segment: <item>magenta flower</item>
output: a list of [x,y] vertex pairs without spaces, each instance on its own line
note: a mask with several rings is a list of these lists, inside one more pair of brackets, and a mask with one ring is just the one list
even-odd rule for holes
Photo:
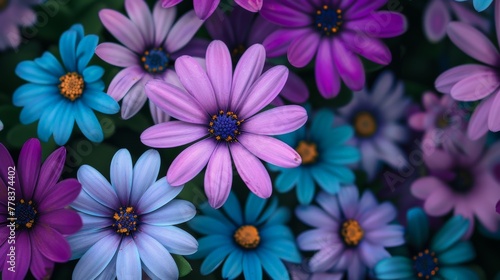
[[461,22],[475,26],[485,32],[489,32],[490,26],[489,21],[481,16],[476,12],[471,10],[463,4],[456,3],[455,1],[449,0],[432,0],[427,5],[424,12],[424,17],[423,21],[424,25],[424,33],[429,41],[435,43],[440,41],[446,36],[446,29],[451,20],[453,14]]
[[[448,28],[448,35],[457,47],[470,56],[487,65],[473,64],[468,64],[455,67],[441,74],[436,80],[435,85],[438,91],[449,94],[456,100],[461,101],[481,101],[471,117],[467,131],[468,136],[474,140],[478,139],[484,135],[490,130],[494,132],[500,131],[500,94],[498,94],[500,89],[500,55],[498,51],[489,39],[476,29],[466,24],[457,22],[451,22]],[[500,39],[500,1],[495,1],[495,17],[497,37]]]
[[333,98],[339,93],[341,86],[341,78],[351,90],[360,91],[365,84],[365,75],[362,62],[358,54],[378,64],[386,65],[391,62],[392,56],[389,49],[380,39],[394,37],[400,35],[406,31],[406,19],[401,13],[377,10],[386,4],[388,0],[361,0],[357,1],[347,0],[299,0],[295,1],[275,0],[269,0],[264,3],[262,11],[263,17],[283,27],[267,37],[263,44],[271,58],[288,53],[288,59],[293,66],[301,68],[306,66],[315,57],[315,77],[318,88],[322,96],[326,98]]
[[[76,212],[65,208],[75,200],[81,190],[81,184],[75,179],[68,179],[58,182],[63,169],[66,157],[66,151],[64,147],[58,149],[47,157],[42,165],[42,149],[38,139],[30,139],[24,144],[20,153],[17,166],[6,148],[0,142],[0,237],[0,256],[2,279],[24,279],[29,269],[36,279],[41,279],[50,276],[55,262],[63,263],[69,260],[71,255],[71,250],[65,236],[75,233],[82,227],[82,220]],[[7,237],[12,235],[11,231],[15,232],[15,242],[9,242]],[[10,258],[7,254],[15,254],[14,263],[9,263]]]
[[500,224],[500,217],[493,210],[500,195],[500,183],[495,179],[494,168],[500,155],[500,143],[496,143],[488,149],[484,149],[484,139],[473,141],[465,137],[460,140],[461,146],[456,152],[437,149],[429,152],[424,149],[424,157],[425,163],[429,170],[429,175],[420,178],[413,182],[411,189],[412,194],[424,201],[424,209],[427,214],[435,217],[444,215],[453,210],[453,215],[461,215],[470,221],[469,235],[474,227],[474,216],[488,231],[495,232]]
[[[147,100],[144,90],[144,86],[150,79],[168,79],[176,73],[170,69],[176,59],[182,55],[187,54],[195,56],[203,56],[206,46],[202,41],[192,39],[195,34],[204,22],[196,17],[193,11],[186,13],[174,24],[176,16],[176,8],[168,9],[163,9],[158,1],[152,14],[144,0],[125,0],[125,8],[129,18],[113,10],[107,9],[100,11],[99,15],[102,23],[106,28],[123,46],[113,43],[103,43],[97,46],[96,53],[100,58],[112,65],[126,68],[115,76],[108,88],[108,94],[118,101],[123,99],[121,110],[122,118],[128,119],[135,115],[143,106]],[[159,110],[150,103],[151,112],[155,122],[161,122],[158,118]]]
[[[194,9],[197,16],[201,19],[205,20],[212,15],[218,6],[221,0],[193,0]],[[251,12],[257,12],[261,9],[263,4],[263,0],[234,0],[235,3],[247,10]],[[183,1],[184,0],[161,0],[163,8],[169,8],[174,6]]]
[[146,94],[160,108],[178,120],[155,125],[142,133],[141,140],[147,146],[165,148],[180,146],[201,139],[186,149],[176,157],[167,171],[167,181],[173,186],[183,185],[192,179],[208,164],[205,176],[205,192],[212,207],[218,208],[224,204],[230,192],[232,181],[232,160],[245,183],[253,193],[262,198],[268,198],[273,190],[269,174],[259,159],[278,166],[292,168],[301,164],[301,157],[294,149],[282,142],[267,135],[278,135],[288,133],[301,127],[307,121],[307,112],[299,105],[282,106],[257,114],[274,99],[282,89],[288,77],[288,69],[283,66],[276,66],[262,74],[266,56],[264,46],[257,44],[251,47],[243,54],[233,74],[231,57],[227,47],[222,41],[213,41],[208,48],[206,56],[206,71],[194,58],[187,56],[180,57],[176,62],[175,68],[183,88],[157,80],[150,81],[146,86]]

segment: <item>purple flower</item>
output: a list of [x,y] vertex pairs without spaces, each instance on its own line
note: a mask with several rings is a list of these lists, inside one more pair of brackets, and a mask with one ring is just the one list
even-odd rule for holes
[[406,142],[408,135],[408,129],[399,123],[408,108],[410,100],[404,97],[404,86],[402,82],[396,80],[394,76],[391,72],[385,72],[380,74],[375,83],[370,94],[364,89],[353,94],[353,98],[350,103],[339,110],[339,114],[343,120],[351,125],[355,131],[355,135],[351,142],[360,149],[361,155],[361,166],[367,173],[370,180],[374,178],[380,168],[379,162],[382,161],[394,168],[401,168],[407,165],[404,153],[396,144]]
[[301,264],[287,263],[288,272],[289,272],[291,280],[340,280],[344,278],[344,273],[340,272],[320,272],[314,273],[310,271],[307,260],[305,258]]
[[451,21],[453,13],[458,20],[464,23],[469,24],[481,29],[485,32],[489,32],[490,26],[489,21],[467,7],[452,0],[432,0],[427,5],[424,12],[424,17],[423,21],[424,25],[424,32],[428,40],[434,43],[441,41],[445,37],[447,25]]
[[[201,19],[205,20],[212,15],[218,6],[221,0],[193,0],[194,9],[197,16]],[[254,13],[259,11],[262,7],[264,0],[234,0],[235,3],[247,10]],[[163,8],[169,8],[174,6],[183,1],[184,0],[161,0]],[[227,6],[223,9],[232,8]]]
[[460,141],[461,147],[455,151],[449,151],[437,149],[432,151],[424,151],[424,161],[429,170],[429,175],[420,178],[413,182],[411,189],[413,195],[424,200],[424,209],[427,214],[435,217],[444,215],[453,210],[453,214],[462,216],[470,221],[469,234],[474,230],[474,215],[486,229],[492,232],[496,231],[500,224],[500,218],[493,210],[500,195],[500,184],[494,176],[494,168],[500,154],[500,142],[487,149],[484,148],[484,139],[473,141],[464,136]]
[[[187,54],[195,56],[203,56],[206,45],[202,40],[191,40],[203,23],[196,17],[193,11],[186,13],[174,24],[176,13],[176,8],[164,9],[157,2],[152,14],[144,0],[125,0],[125,8],[129,17],[128,18],[114,10],[104,9],[99,14],[102,23],[106,28],[118,41],[126,47],[113,43],[103,43],[96,47],[96,54],[105,61],[113,65],[125,68],[115,76],[108,88],[108,94],[118,101],[123,99],[121,110],[122,118],[128,119],[135,115],[143,106],[147,100],[144,90],[144,86],[150,79],[175,79],[175,72],[171,69],[176,59],[182,55]],[[160,118],[156,117],[162,113],[150,103],[151,113],[156,123],[169,119],[165,116]]]
[[321,207],[313,206],[300,206],[296,208],[296,214],[301,221],[315,228],[299,235],[297,241],[300,249],[307,251],[317,251],[309,261],[309,267],[312,272],[339,271],[337,272],[347,271],[349,280],[365,279],[367,268],[371,269],[378,261],[391,256],[384,247],[394,247],[404,243],[404,228],[399,225],[388,224],[396,218],[396,210],[390,203],[386,202],[379,205],[371,191],[365,191],[360,199],[357,186],[343,187],[336,196],[322,192],[315,199]]
[[21,34],[18,29],[19,26],[28,27],[34,24],[37,19],[35,13],[30,8],[43,2],[42,0],[4,0],[0,2],[0,51],[10,48],[16,48],[22,42]]
[[[500,94],[498,94],[500,89],[500,55],[498,51],[489,39],[476,29],[464,23],[456,22],[451,22],[448,27],[448,35],[457,47],[470,56],[487,65],[473,64],[468,64],[455,67],[441,74],[436,80],[435,85],[438,91],[449,94],[456,100],[461,101],[481,101],[472,116],[468,126],[467,133],[470,138],[474,140],[479,139],[490,130],[495,132],[500,131]],[[500,1],[495,1],[495,17],[497,37],[500,39]]]
[[257,44],[251,47],[243,54],[233,74],[231,58],[228,48],[222,41],[213,41],[208,48],[206,56],[206,71],[193,57],[183,56],[176,61],[175,68],[183,87],[179,87],[159,80],[152,80],[146,86],[146,94],[160,108],[178,120],[156,125],[142,132],[141,139],[146,146],[162,148],[176,147],[197,141],[178,155],[169,168],[167,174],[167,181],[174,186],[182,185],[194,178],[208,163],[205,179],[205,192],[212,207],[218,208],[224,204],[230,192],[232,181],[232,160],[243,180],[253,193],[262,198],[267,198],[271,195],[272,187],[270,176],[259,158],[277,166],[292,168],[301,164],[301,157],[294,149],[282,142],[267,135],[278,135],[288,133],[301,127],[307,121],[307,113],[302,107],[297,105],[281,106],[264,112],[258,113],[274,99],[282,89],[288,77],[288,69],[283,66],[276,66],[262,74],[266,56],[264,46]]
[[377,10],[386,4],[388,0],[360,0],[356,1],[348,0],[299,0],[295,1],[277,0],[269,0],[264,3],[262,11],[263,17],[283,27],[267,37],[263,44],[271,58],[288,53],[288,59],[293,66],[301,68],[306,66],[315,57],[315,77],[318,88],[322,96],[326,98],[333,98],[339,93],[341,86],[341,78],[350,90],[361,90],[365,84],[365,75],[362,62],[358,55],[379,64],[386,65],[391,62],[392,56],[389,49],[380,39],[398,36],[406,31],[406,19],[401,13]]
[[[63,169],[66,157],[66,151],[63,146],[50,154],[42,165],[42,149],[38,139],[30,139],[23,146],[20,153],[17,166],[6,148],[0,142],[0,217],[1,221],[0,256],[2,279],[24,279],[29,269],[35,278],[40,279],[50,276],[54,266],[54,262],[62,263],[68,261],[71,255],[71,249],[65,237],[78,231],[82,226],[82,221],[77,213],[65,208],[77,197],[81,190],[81,184],[75,179],[68,179],[58,182]],[[14,268],[9,263],[12,247],[15,255]],[[10,238],[7,242],[7,236],[12,236],[12,232],[15,232],[15,239]]]
[[427,149],[432,148],[443,148],[447,150],[456,150],[460,145],[459,141],[462,137],[467,125],[466,115],[466,111],[459,107],[459,104],[448,95],[442,96],[440,100],[433,92],[426,92],[423,96],[422,101],[425,111],[412,114],[408,120],[410,127],[418,131],[424,131],[425,133],[422,141]]
[[[224,13],[212,15],[206,22],[205,26],[212,37],[214,39],[223,41],[229,48],[233,59],[233,63],[236,63],[246,49],[255,44],[261,44],[268,35],[280,27],[266,20],[262,17],[249,12],[236,6],[229,16]],[[284,99],[288,100],[293,103],[304,103],[309,98],[309,91],[306,85],[298,75],[293,72],[289,72],[289,77],[283,89],[280,94],[271,104],[278,106],[284,105]],[[275,65],[266,61],[264,68],[266,71]]]

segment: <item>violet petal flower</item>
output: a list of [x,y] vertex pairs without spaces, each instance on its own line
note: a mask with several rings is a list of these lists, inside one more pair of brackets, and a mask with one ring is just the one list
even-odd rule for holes
[[283,66],[276,66],[262,74],[266,55],[263,45],[257,44],[249,48],[242,56],[233,74],[230,54],[226,45],[220,41],[213,41],[208,48],[206,58],[206,71],[193,57],[183,56],[176,61],[175,67],[183,88],[157,80],[152,80],[146,86],[146,94],[160,108],[178,120],[156,125],[145,130],[141,136],[141,141],[148,146],[162,148],[176,147],[197,141],[182,152],[174,160],[167,172],[167,181],[174,186],[181,185],[191,180],[206,166],[205,181],[205,189],[210,205],[215,208],[222,206],[228,197],[232,183],[232,160],[243,180],[253,193],[262,198],[267,198],[271,195],[272,187],[269,174],[259,159],[281,167],[295,167],[301,164],[301,157],[295,150],[284,143],[268,135],[284,134],[296,130],[307,121],[307,113],[302,107],[295,105],[281,106],[262,113],[258,113],[274,99],[282,89],[288,77],[288,69]]
[[6,50],[8,48],[14,48],[18,47],[22,40],[21,33],[18,29],[20,27],[28,27],[34,24],[37,19],[35,12],[30,8],[33,6],[42,3],[42,0],[18,0],[14,1],[4,1],[0,2],[0,51]]
[[[211,16],[215,12],[221,0],[193,0],[194,9],[196,14],[200,19],[205,20]],[[263,4],[263,0],[235,0],[235,3],[247,10],[251,12],[257,12],[261,9]],[[164,8],[169,8],[179,4],[183,0],[162,0],[161,3]],[[222,7],[225,8],[230,8],[228,7]]]

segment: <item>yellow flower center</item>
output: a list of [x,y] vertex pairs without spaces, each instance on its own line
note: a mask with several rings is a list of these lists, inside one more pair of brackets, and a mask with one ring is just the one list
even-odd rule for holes
[[244,225],[237,229],[233,237],[237,244],[244,248],[251,249],[255,248],[259,245],[260,241],[260,238],[259,233],[256,227],[251,225]]
[[341,231],[341,234],[345,243],[346,244],[350,246],[354,246],[358,245],[361,240],[362,240],[364,236],[364,232],[359,223],[355,220],[349,219],[343,223]]
[[59,78],[60,82],[59,87],[60,93],[65,97],[73,101],[80,97],[82,95],[84,88],[84,82],[83,78],[79,74],[75,72],[71,72],[64,75]]
[[302,159],[302,164],[305,165],[310,164],[316,162],[318,155],[317,147],[315,143],[311,143],[306,141],[301,141],[297,147],[296,146],[296,151],[298,152]]
[[373,115],[367,112],[359,112],[354,118],[354,127],[357,135],[364,137],[368,137],[373,135],[377,130],[377,123]]
[[115,222],[113,226],[118,234],[124,234],[128,236],[131,233],[137,230],[137,227],[138,217],[135,213],[133,207],[125,207],[127,208],[120,207],[119,209],[119,213],[115,211],[113,218]]

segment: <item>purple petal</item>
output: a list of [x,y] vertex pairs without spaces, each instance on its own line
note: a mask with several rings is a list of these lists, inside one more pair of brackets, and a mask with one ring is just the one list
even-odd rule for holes
[[216,147],[208,163],[208,164],[204,179],[204,187],[210,206],[216,209],[221,207],[226,201],[229,195],[231,188],[233,175],[231,158],[228,147],[224,144],[218,144]]
[[31,251],[32,257],[30,266],[30,270],[34,277],[37,279],[49,278],[51,276],[54,266],[54,262],[48,259],[44,256],[43,255],[38,248],[32,246]]
[[299,37],[292,41],[288,49],[288,59],[293,66],[300,68],[305,67],[312,60],[318,49],[319,43],[326,40],[321,40],[320,34],[316,32],[312,32],[304,36]]
[[474,11],[467,6],[469,5],[464,5],[460,3],[454,1],[449,3],[452,10],[459,21],[475,26],[483,31],[483,32],[488,33],[491,27],[488,19],[484,17],[479,13],[474,10]]
[[486,66],[475,64],[467,64],[452,68],[448,70],[443,73],[437,78],[435,82],[435,86],[438,91],[442,93],[450,93],[453,86],[460,81],[473,75],[483,73],[490,72],[492,68]]
[[[72,275],[74,279],[95,279],[108,265],[111,262],[117,251],[121,240],[120,236],[113,232],[114,233],[110,234],[103,238],[98,240],[81,258],[78,262],[74,270]],[[97,259],[96,256],[100,256]]]
[[117,101],[121,100],[130,90],[132,87],[142,79],[145,73],[141,66],[134,66],[128,67],[122,70],[114,77],[109,86],[108,90],[108,94],[112,97]]
[[298,103],[303,103],[308,100],[309,96],[309,90],[307,86],[300,76],[293,72],[289,72],[289,75],[287,81],[280,94],[277,98],[281,97],[288,100],[293,103],[300,104]]
[[24,279],[28,271],[32,257],[31,251],[32,251],[31,247],[35,244],[31,244],[31,240],[28,231],[20,231],[16,236],[16,247],[15,256],[17,260],[25,260],[23,261],[16,261],[15,269],[14,273],[8,270],[10,266],[8,262],[4,262],[3,266],[2,275],[2,279],[9,280],[19,280]]
[[[236,41],[235,40],[235,35],[234,26],[231,24],[223,24],[230,21],[230,16],[226,13],[215,13],[206,20],[204,25],[208,32],[211,38],[215,40],[220,40],[224,42],[229,45],[234,45]],[[239,9],[235,9],[231,13],[232,16]]]
[[303,28],[299,29],[279,29],[272,33],[268,36],[266,38],[262,43],[265,48],[267,52],[268,57],[275,57],[280,56],[286,53],[290,43],[297,38],[305,36],[310,33],[311,30],[308,28]]
[[38,204],[38,209],[45,211],[49,211],[65,207],[74,201],[78,196],[81,191],[82,187],[80,183],[76,179],[72,178],[70,179],[66,179],[58,183],[51,188],[50,191],[45,192],[43,198],[38,198],[42,200]]
[[313,255],[309,262],[309,267],[312,272],[323,272],[333,267],[333,266],[337,261],[344,250],[343,246],[336,246],[334,247],[324,247],[319,251]]
[[164,8],[170,8],[174,6],[183,1],[184,0],[162,0],[157,2],[160,3],[161,1],[161,6]]
[[338,224],[336,220],[335,220],[320,208],[316,206],[311,205],[309,206],[298,206],[295,211],[295,213],[300,220],[310,226],[327,230],[334,230],[338,229]]
[[333,243],[338,246],[342,246],[341,245],[339,238],[336,232],[322,228],[318,229],[308,230],[300,234],[297,238],[297,243],[300,249],[306,251],[313,251],[322,249],[326,247],[331,247]]
[[206,126],[195,124],[187,123],[180,121],[171,121],[155,125],[145,130],[141,135],[141,139],[142,143],[148,146],[158,148],[168,148],[181,146],[192,142],[208,135],[208,131]]
[[150,99],[149,102],[149,106],[152,118],[155,124],[159,124],[167,122],[171,119],[169,115],[160,108],[154,104]]
[[453,202],[452,196],[449,190],[445,187],[446,188],[441,188],[435,189],[429,197],[425,201],[424,206],[425,212],[432,216],[442,216],[446,214],[452,210],[455,205],[454,200]]
[[[153,12],[153,20],[155,27],[155,34],[154,39],[155,37],[154,46],[158,46],[162,45],[175,20],[176,16],[177,9],[175,7],[169,8],[162,7],[161,2],[163,1],[157,1],[154,7]],[[183,0],[176,0],[179,2]]]
[[158,279],[178,279],[179,273],[177,266],[174,260],[166,248],[162,246],[159,242],[146,233],[142,232],[143,233],[138,234],[135,240],[141,260],[147,268],[152,273],[158,277]]
[[258,114],[246,120],[245,121],[242,126],[242,131],[263,135],[279,135],[292,132],[303,126],[307,120],[307,112],[303,107],[296,105],[289,105],[285,106],[282,106],[271,109]]
[[283,88],[288,78],[288,69],[284,66],[275,66],[264,73],[253,85],[249,90],[248,94],[241,100],[239,105],[235,110],[242,119],[249,118],[271,103]]
[[168,226],[177,224],[185,222],[192,219],[196,214],[196,210],[195,206],[191,203],[187,201],[175,199],[158,209],[150,213],[146,214],[141,217],[141,221],[148,224],[156,226]]
[[94,199],[101,204],[106,206],[112,209],[117,209],[120,207],[119,200],[115,191],[101,173],[94,168],[88,165],[83,165],[78,169],[77,176],[78,180],[81,184],[83,189]]
[[146,84],[145,91],[146,95],[159,107],[170,115],[179,120],[190,123],[201,124],[208,125],[209,116],[194,98],[182,89],[174,85],[166,83],[160,80],[151,80]]
[[227,47],[222,41],[213,41],[209,46],[207,50],[206,59],[207,73],[216,95],[217,103],[219,105],[219,109],[228,110],[231,89],[232,83],[232,77],[233,77],[231,56]]
[[266,19],[276,24],[289,28],[293,28],[311,26],[314,24],[311,16],[303,11],[295,9],[283,3],[278,4],[274,4],[270,4],[265,6],[261,13]]
[[78,196],[75,200],[70,206],[78,211],[89,215],[101,217],[105,217],[107,218],[112,217],[116,209],[111,209],[98,202],[93,198],[85,191],[81,191]]
[[129,201],[131,205],[137,205],[139,201],[146,191],[146,190],[154,185],[155,181],[158,183],[160,182],[155,180],[157,180],[160,168],[161,163],[161,159],[159,153],[155,150],[148,150],[143,153],[137,161],[134,167],[133,171],[133,175],[132,188]]
[[343,28],[349,29],[355,32],[360,32],[365,34],[368,36],[378,38],[390,38],[398,36],[404,33],[407,29],[407,22],[406,17],[402,14],[396,12],[384,11],[372,11],[369,16],[360,19],[348,21],[343,26]]
[[244,147],[236,142],[232,143],[230,147],[232,156],[234,162],[237,170],[242,179],[247,186],[253,193],[259,197],[263,198],[267,198],[271,196],[272,192],[272,187],[271,180],[267,171],[262,163],[251,153]]
[[146,75],[129,90],[123,99],[121,109],[121,114],[122,118],[126,120],[132,117],[137,114],[147,101],[147,97],[144,91],[145,85],[151,78],[149,75]]
[[69,260],[71,256],[71,249],[68,243],[65,239],[59,232],[54,229],[50,227],[42,226],[35,226],[33,229],[33,234],[31,234],[34,248],[35,247],[47,258],[55,262],[65,262]]
[[474,101],[482,99],[486,97],[496,90],[500,85],[500,80],[497,73],[493,71],[487,71],[467,77],[455,84],[451,89],[451,96],[455,99],[461,101]]
[[47,213],[43,213],[39,216],[38,223],[47,225],[56,230],[60,233],[66,235],[73,234],[79,231],[82,227],[82,220],[79,215],[79,214],[72,210],[64,209],[59,209]]
[[32,138],[25,142],[21,150],[18,160],[17,170],[21,187],[23,198],[26,200],[31,200],[34,192],[38,177],[40,169],[41,160],[42,152],[40,141],[38,139]]
[[335,219],[335,220],[340,221],[342,217],[340,210],[339,205],[335,196],[328,194],[324,192],[320,192],[316,197],[317,202],[329,215]]
[[404,237],[404,228],[399,225],[387,225],[371,231],[366,232],[366,238],[373,244],[378,244],[385,247],[391,247],[400,245],[405,242]]
[[183,187],[173,187],[167,183],[166,178],[164,177],[157,181],[141,193],[141,198],[134,204],[137,205],[137,213],[143,215],[154,211],[162,207],[168,203],[178,195],[182,191]]
[[176,157],[170,166],[167,172],[167,181],[173,186],[178,186],[183,185],[195,177],[207,165],[208,161],[216,147],[216,140],[209,138],[194,144],[187,148]]
[[110,166],[110,179],[111,183],[115,190],[121,205],[124,206],[129,203],[129,198],[132,187],[133,171],[132,163],[132,159],[130,153],[127,149],[121,149],[116,152],[112,159]]
[[362,33],[357,33],[345,32],[343,35],[346,41],[353,42],[355,44],[349,44],[348,47],[350,50],[364,57],[369,60],[382,65],[386,65],[390,63],[392,59],[392,55],[389,49],[382,40],[375,38],[367,36]]
[[476,29],[464,23],[458,22],[453,22],[448,25],[447,31],[449,38],[453,41],[455,45],[468,55],[488,65],[497,66],[500,62],[500,56],[496,48],[486,36]]
[[[369,267],[369,268],[373,268],[380,260],[391,257],[390,256],[390,255],[381,244],[376,243],[376,245],[368,242],[362,242],[359,246],[359,255],[363,261],[365,265]],[[401,244],[405,241],[402,240],[400,244]],[[364,279],[364,277],[362,278],[357,278],[360,279]]]
[[260,11],[263,5],[263,0],[235,0],[236,3],[245,9],[251,12],[256,12]]
[[149,235],[155,239],[163,245],[169,252],[173,254],[186,255],[190,255],[196,252],[198,248],[198,243],[195,238],[185,231],[174,226],[159,227],[146,224],[141,226],[141,230]]
[[[125,9],[130,19],[135,25],[143,36],[146,45],[151,45],[154,41],[155,31],[155,27],[151,13],[150,9],[145,1],[129,0],[125,0]],[[158,28],[164,28],[163,26]]]
[[112,65],[120,67],[127,67],[137,65],[139,61],[138,55],[133,52],[127,48],[117,44],[113,43],[109,43],[105,42],[107,43],[102,43],[97,46],[95,51],[96,55],[106,62]]
[[292,148],[283,142],[275,138],[256,134],[242,134],[237,140],[249,151],[259,158],[274,165],[286,168],[293,168],[299,166],[302,161],[300,155]]
[[200,19],[205,20],[213,13],[219,4],[221,0],[193,0],[194,2],[194,7],[196,14]]
[[379,205],[375,208],[365,213],[359,217],[360,223],[363,229],[370,230],[378,228],[382,225],[384,225],[390,222],[396,218],[397,213],[395,208],[390,202],[386,202]]
[[109,32],[119,41],[127,47],[138,54],[142,54],[145,50],[145,43],[141,33],[134,23],[122,14],[116,11],[108,9],[104,9],[99,12],[99,16],[102,23]]
[[142,275],[141,262],[140,255],[135,242],[134,239],[130,238],[125,241],[121,242],[120,247],[118,251],[116,263],[116,273],[118,279],[141,279]]
[[318,89],[323,97],[328,98],[332,98],[338,95],[340,91],[341,85],[340,77],[338,72],[335,66],[333,58],[332,46],[329,40],[322,40],[317,53],[316,57],[315,72],[315,76],[316,82]]
[[[496,132],[500,130],[500,91],[497,91],[494,97],[491,97],[495,99],[494,100],[491,106],[491,108],[489,112],[488,121],[488,126],[490,131]],[[478,109],[480,108],[476,108],[476,110]]]
[[444,1],[440,0],[432,0],[427,6],[425,10],[424,17],[424,32],[428,39],[430,41],[434,43],[439,41],[445,37],[446,33],[446,28],[448,24],[451,20],[450,12]]
[[500,42],[500,18],[497,16],[500,15],[500,4],[497,0],[495,3],[495,16],[496,14],[495,21],[495,29],[497,33],[497,42]]
[[[1,143],[0,144],[0,158],[2,159],[0,162],[0,179],[4,182],[8,182],[11,180],[8,180],[8,175],[9,167],[15,167],[14,161],[13,160],[9,152],[5,146]],[[16,190],[19,189],[19,181],[15,180],[15,185]]]
[[342,187],[338,194],[338,199],[340,206],[345,218],[350,219],[348,218],[353,218],[356,214],[358,203],[359,193],[357,188],[353,186],[348,186],[350,187]]
[[365,84],[365,75],[363,66],[361,60],[355,54],[350,51],[346,49],[344,43],[339,40],[333,40],[333,48],[334,52],[333,57],[335,65],[341,77],[344,82],[351,90],[358,91],[362,89]]
[[474,112],[471,117],[470,121],[468,125],[467,133],[468,137],[472,140],[476,140],[480,138],[485,135],[488,131],[488,117],[490,113],[493,103],[495,99],[493,95],[490,97],[485,99],[476,107]]
[[175,52],[179,50],[188,44],[202,25],[203,21],[196,17],[195,13],[192,11],[185,13],[181,18],[179,18],[168,34],[164,45],[166,50],[171,53]]
[[[181,83],[191,96],[199,102],[207,112],[212,113],[218,112],[220,105],[218,105],[213,86],[207,74],[200,64],[193,58],[189,56],[182,56],[175,61],[175,69]],[[224,93],[228,95],[228,92]]]

